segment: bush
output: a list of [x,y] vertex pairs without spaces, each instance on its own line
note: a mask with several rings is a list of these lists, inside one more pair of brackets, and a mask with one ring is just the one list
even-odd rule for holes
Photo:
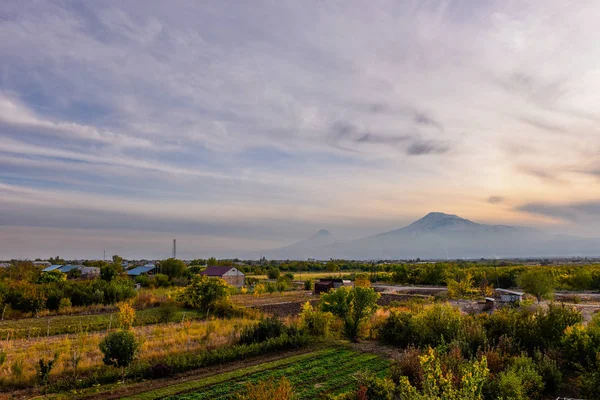
[[307,280],[305,281],[304,282],[304,290],[313,290],[314,288],[314,281],[312,280]]
[[243,344],[247,344],[259,342],[262,342],[269,338],[273,338],[281,336],[286,331],[286,327],[278,317],[272,316],[262,320],[258,324],[254,326],[245,327],[240,336],[239,343]]
[[159,322],[166,323],[170,322],[176,314],[178,310],[178,308],[176,304],[170,301],[166,301],[161,304],[157,309],[157,313]]
[[102,361],[107,365],[113,365],[120,369],[123,383],[125,379],[125,370],[137,356],[139,345],[135,338],[134,334],[129,331],[116,331],[108,334],[100,343],[99,347],[104,356]]
[[270,268],[267,272],[267,277],[274,280],[279,278],[280,274],[280,270],[277,268]]
[[300,316],[300,320],[301,328],[311,335],[316,336],[324,337],[328,336],[330,323],[333,314],[320,311],[313,308],[308,300],[303,306]]

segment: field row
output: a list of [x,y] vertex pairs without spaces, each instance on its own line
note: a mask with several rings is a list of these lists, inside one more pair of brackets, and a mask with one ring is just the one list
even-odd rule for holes
[[[145,399],[165,398],[176,400],[232,399],[238,393],[244,389],[247,383],[254,383],[272,378],[277,379],[284,377],[290,380],[299,399],[313,399],[326,392],[344,392],[354,383],[353,374],[361,370],[369,370],[376,373],[385,373],[389,366],[389,362],[373,354],[359,353],[346,349],[336,348],[309,353],[251,367],[244,368],[195,381],[169,387],[146,393],[135,397]],[[184,394],[176,393],[188,392]]]

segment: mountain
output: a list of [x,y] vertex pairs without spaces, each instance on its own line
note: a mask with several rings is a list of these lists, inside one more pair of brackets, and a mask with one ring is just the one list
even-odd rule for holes
[[272,258],[304,259],[309,258],[327,259],[332,258],[357,259],[412,259],[416,258],[431,259],[532,257],[587,256],[596,256],[600,254],[600,240],[579,238],[570,236],[548,234],[533,228],[502,225],[489,225],[476,223],[455,215],[438,212],[433,212],[405,227],[352,241],[344,242],[336,241],[330,233],[323,230],[306,240],[266,253]]
[[267,250],[262,252],[267,258],[276,259],[305,259],[313,257],[312,253],[320,253],[321,249],[337,242],[335,237],[326,229],[321,229],[310,237],[287,246],[276,249]]

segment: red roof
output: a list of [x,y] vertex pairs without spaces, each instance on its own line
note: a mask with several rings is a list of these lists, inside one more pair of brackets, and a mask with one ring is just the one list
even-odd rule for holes
[[235,268],[231,266],[208,266],[204,271],[200,272],[201,275],[212,276],[217,276],[221,277],[222,276],[233,268]]

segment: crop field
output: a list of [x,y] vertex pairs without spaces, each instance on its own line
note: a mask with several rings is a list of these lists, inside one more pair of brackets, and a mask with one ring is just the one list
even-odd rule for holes
[[272,378],[277,379],[285,377],[291,381],[298,399],[314,399],[325,393],[339,394],[351,389],[354,383],[353,373],[363,370],[368,370],[381,377],[386,375],[389,369],[389,361],[369,353],[359,353],[345,348],[330,348],[261,364],[224,373],[197,380],[175,385],[136,395],[136,399],[149,399],[165,398],[173,400],[186,400],[233,399],[237,393],[243,391],[247,383],[254,383]]

